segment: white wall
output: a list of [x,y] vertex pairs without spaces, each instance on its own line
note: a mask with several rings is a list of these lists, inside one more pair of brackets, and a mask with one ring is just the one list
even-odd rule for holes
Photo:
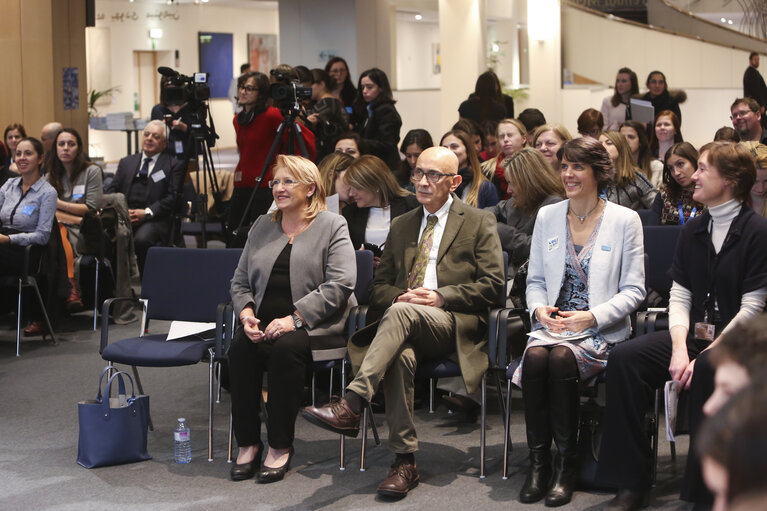
[[319,6],[317,0],[279,0],[279,21],[281,37],[279,41],[281,62],[296,65],[302,64],[309,68],[324,67],[329,58],[328,53],[343,57],[349,64],[352,81],[356,83],[356,78],[361,71],[357,64],[355,0],[336,0],[324,2]]
[[433,60],[432,53],[433,44],[440,43],[439,30],[439,23],[425,20],[417,21],[407,21],[399,18],[396,24],[396,38],[397,56],[396,60],[397,78],[396,88],[400,90],[417,89],[428,89],[439,88],[441,83],[441,73],[433,73]]
[[[148,34],[149,28],[163,28],[163,39],[156,40],[154,50],[179,50],[179,61],[173,67],[187,76],[198,70],[198,31],[233,33],[233,70],[236,75],[241,64],[247,61],[247,33],[278,34],[278,14],[275,2],[253,2],[254,8],[247,9],[223,7],[207,4],[194,5],[188,4],[173,6],[111,0],[96,0],[97,19],[96,28],[108,28],[111,46],[110,53],[88,64],[92,67],[109,68],[109,84],[121,86],[122,92],[114,96],[110,105],[98,108],[101,115],[111,112],[133,111],[133,96],[137,82],[133,62],[133,50],[153,50]],[[107,161],[115,161],[126,155],[125,133],[90,130],[90,155],[104,156]],[[209,102],[216,129],[220,136],[217,146],[232,147],[236,145],[232,119],[231,103],[225,99],[214,99]],[[160,14],[161,18],[146,16]],[[95,57],[89,54],[88,59]]]
[[747,52],[610,20],[569,7],[562,7],[563,28],[562,32],[563,67],[573,72],[604,84],[613,84],[618,69],[627,65],[638,74],[641,89],[649,72],[656,69],[663,71],[671,88],[691,88],[695,87],[722,88],[742,88],[742,78],[748,59]]

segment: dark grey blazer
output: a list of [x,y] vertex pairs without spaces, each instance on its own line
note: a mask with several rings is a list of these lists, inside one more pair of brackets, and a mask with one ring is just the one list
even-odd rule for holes
[[[353,293],[356,281],[356,269],[354,249],[351,244],[345,219],[339,215],[323,210],[305,231],[295,236],[290,257],[290,289],[295,307],[304,319],[309,336],[334,335],[343,333],[349,310],[357,303]],[[232,280],[230,291],[235,311],[238,315],[249,304],[258,312],[275,261],[289,241],[289,237],[284,234],[279,223],[273,221],[271,215],[261,215],[250,229],[247,241]]]

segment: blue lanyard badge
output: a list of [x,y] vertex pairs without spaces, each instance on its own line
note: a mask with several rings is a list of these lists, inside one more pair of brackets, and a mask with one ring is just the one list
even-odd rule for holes
[[31,216],[37,207],[33,204],[27,204],[23,206],[21,210],[22,214],[23,214],[27,216]]
[[[682,202],[680,201],[678,205],[678,212],[681,226],[685,224],[685,218],[684,216]],[[697,210],[697,207],[694,207],[691,212],[689,218],[694,218],[696,214]]]

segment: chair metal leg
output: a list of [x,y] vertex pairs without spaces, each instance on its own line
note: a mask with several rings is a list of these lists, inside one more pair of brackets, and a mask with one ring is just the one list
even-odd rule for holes
[[99,271],[100,261],[96,258],[95,278],[94,293],[94,298],[93,321],[93,331],[97,331],[98,310],[99,302],[98,298],[99,284]]
[[228,443],[228,454],[227,463],[232,463],[233,441],[233,420],[230,412],[229,418],[229,422]]
[[221,362],[217,362],[216,364],[217,378],[217,387],[216,404],[220,404],[221,400],[221,378],[222,366]]
[[505,406],[504,425],[504,448],[503,459],[502,480],[508,480],[508,464],[510,441],[510,426],[511,404],[511,399],[512,385],[511,380],[507,380],[507,394]]
[[208,413],[209,411],[208,422],[208,461],[213,462],[212,444],[213,446],[213,419],[214,397],[214,348],[209,348],[209,406]]
[[47,311],[38,287],[35,280],[30,277],[31,281],[31,285],[33,286],[41,308],[43,314],[44,320],[52,339],[52,344],[57,344],[56,336],[48,316]]
[[20,342],[21,332],[22,310],[22,291],[23,287],[22,280],[19,278],[18,293],[17,318],[16,341],[16,356],[19,357],[20,355]]
[[486,444],[486,373],[482,376],[481,387],[481,419],[480,442],[480,479],[485,479],[485,466]]
[[[138,391],[140,395],[144,395],[143,387],[140,379],[138,371],[136,366],[131,366],[134,377]],[[152,419],[151,420],[151,413],[148,418],[148,427],[150,431],[154,431]]]
[[329,400],[332,398],[333,394],[333,385],[334,373],[334,369],[332,366],[329,373],[329,381],[330,379],[329,386]]
[[362,439],[361,450],[360,467],[360,471],[362,472],[366,471],[366,447],[367,435],[368,415],[369,405],[363,409],[362,424]]
[[429,413],[434,413],[434,389],[435,383],[433,378],[429,378]]
[[[344,472],[345,468],[345,435],[340,435],[339,446],[339,470]],[[346,367],[345,359],[341,359],[341,392],[345,387],[346,375],[345,371]],[[330,395],[332,399],[332,377],[331,380],[331,393]]]
[[311,400],[312,406],[316,406],[316,371],[312,371],[311,392]]

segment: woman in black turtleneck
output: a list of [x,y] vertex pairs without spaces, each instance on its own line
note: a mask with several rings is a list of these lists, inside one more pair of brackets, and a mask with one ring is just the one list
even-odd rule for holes
[[[607,507],[621,509],[639,509],[650,489],[651,450],[643,424],[644,416],[654,397],[654,389],[662,388],[666,381],[673,380],[689,391],[690,446],[694,446],[698,428],[703,419],[702,406],[714,390],[714,371],[709,358],[710,348],[718,343],[722,333],[764,310],[767,287],[767,221],[745,204],[756,177],[755,162],[750,152],[738,144],[714,142],[701,147],[697,169],[691,178],[695,186],[692,198],[709,209],[684,224],[669,273],[673,281],[669,305],[669,330],[653,332],[617,345],[611,350],[608,361],[606,407],[598,476],[601,484],[621,488],[616,497]],[[692,448],[688,456],[681,498],[709,508],[714,500],[702,481],[699,459]]]

